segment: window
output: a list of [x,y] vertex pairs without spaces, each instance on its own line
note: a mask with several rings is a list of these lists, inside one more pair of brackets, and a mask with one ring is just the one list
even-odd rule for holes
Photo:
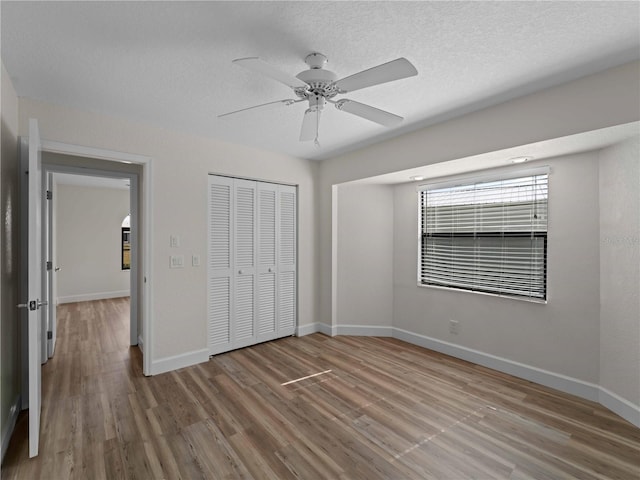
[[546,300],[547,244],[547,209],[548,173],[535,172],[521,173],[516,177],[486,180],[460,185],[427,185],[419,192],[421,234],[419,280],[422,285],[443,287],[537,300]]
[[130,270],[131,266],[131,248],[130,225],[130,215],[127,215],[123,221],[121,227],[121,270]]

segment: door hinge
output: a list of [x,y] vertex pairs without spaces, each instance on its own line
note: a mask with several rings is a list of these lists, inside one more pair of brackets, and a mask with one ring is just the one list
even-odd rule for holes
[[53,192],[48,190],[46,192],[46,199],[48,200],[52,200],[53,196]]
[[47,271],[51,271],[53,267],[52,268],[52,263],[51,261],[47,261],[46,264],[46,269]]
[[53,332],[51,331],[47,331],[47,339],[50,340],[52,339],[52,336]]

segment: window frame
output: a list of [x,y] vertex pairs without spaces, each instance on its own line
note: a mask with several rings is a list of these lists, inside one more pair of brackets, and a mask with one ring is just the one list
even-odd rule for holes
[[[548,213],[550,168],[547,166],[534,168],[514,170],[503,170],[490,175],[457,177],[450,180],[424,184],[417,186],[417,205],[418,209],[417,222],[418,229],[417,241],[417,286],[425,288],[471,293],[519,300],[534,303],[547,304],[549,296],[548,271],[548,244],[549,222]],[[547,175],[547,185],[545,231],[530,230],[525,232],[484,232],[432,233],[431,238],[492,238],[496,239],[508,237],[543,238],[542,252],[543,272],[542,278],[543,284],[543,297],[529,295],[515,294],[480,288],[471,288],[441,284],[424,282],[423,275],[423,270],[425,263],[423,252],[425,245],[425,239],[428,235],[423,229],[423,224],[425,212],[422,201],[422,196],[427,191],[501,181],[525,177],[531,177],[538,175]]]
[[[121,271],[127,271],[131,270],[131,231],[130,227],[121,227]],[[125,252],[128,252],[128,262],[125,262]]]

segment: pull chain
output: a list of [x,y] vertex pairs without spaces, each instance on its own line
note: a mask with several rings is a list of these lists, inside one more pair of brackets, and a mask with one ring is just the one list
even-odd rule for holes
[[321,146],[319,142],[319,129],[320,113],[320,109],[317,109],[316,112],[317,116],[316,123],[316,134],[314,142],[314,144],[316,148],[320,148]]

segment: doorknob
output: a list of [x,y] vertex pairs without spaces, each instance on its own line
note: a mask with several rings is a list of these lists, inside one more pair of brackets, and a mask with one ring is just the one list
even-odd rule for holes
[[61,269],[61,267],[57,267],[53,270],[56,272],[59,272]]
[[37,310],[38,306],[39,300],[37,301],[30,301],[26,303],[21,303],[16,305],[18,309],[23,308],[27,308],[31,311]]
[[48,305],[48,301],[41,301],[38,299],[35,301],[31,301],[27,303],[21,303],[16,305],[17,308],[28,308],[32,311],[43,306]]

